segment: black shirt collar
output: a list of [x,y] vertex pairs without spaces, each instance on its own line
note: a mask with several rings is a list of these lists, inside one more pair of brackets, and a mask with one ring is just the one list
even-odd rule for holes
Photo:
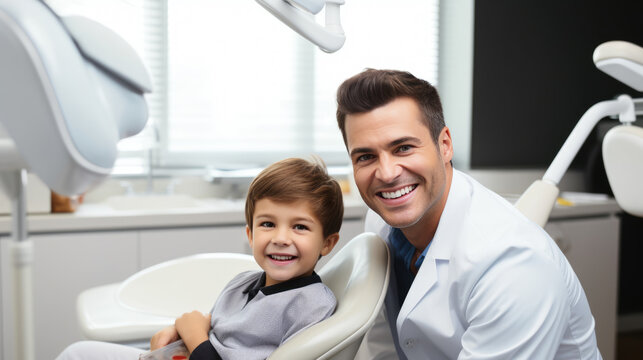
[[258,294],[259,290],[266,296],[289,290],[295,289],[316,283],[321,283],[321,279],[314,271],[311,275],[294,278],[271,286],[265,286],[266,278],[266,274],[264,271],[261,276],[247,287],[243,292],[244,294],[248,294],[248,302]]

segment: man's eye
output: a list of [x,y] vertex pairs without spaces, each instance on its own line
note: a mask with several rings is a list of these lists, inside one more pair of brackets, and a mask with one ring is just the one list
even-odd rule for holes
[[397,152],[407,152],[411,150],[413,148],[409,145],[400,145],[402,146],[398,147]]
[[308,230],[308,227],[304,225],[300,224],[298,224],[293,227],[297,230],[303,231]]
[[373,155],[369,154],[365,154],[356,158],[356,163],[367,161],[373,158]]

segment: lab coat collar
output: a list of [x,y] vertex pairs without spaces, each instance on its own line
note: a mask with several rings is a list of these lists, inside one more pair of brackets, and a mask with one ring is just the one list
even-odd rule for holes
[[471,197],[472,189],[471,185],[466,176],[462,173],[454,169],[452,181],[446,204],[439,221],[434,237],[431,242],[425,259],[416,276],[404,302],[400,310],[397,320],[397,329],[401,328],[401,323],[416,306],[424,296],[437,283],[437,262],[442,261],[449,262],[453,249],[454,244],[460,232],[462,219],[466,216],[463,212],[468,211],[469,203]]

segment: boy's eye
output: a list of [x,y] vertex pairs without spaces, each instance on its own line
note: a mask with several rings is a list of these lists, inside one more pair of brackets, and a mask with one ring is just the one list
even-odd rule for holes
[[274,223],[268,221],[264,221],[259,224],[260,227],[274,227]]
[[293,227],[297,230],[303,231],[308,230],[308,227],[304,225],[300,224],[298,224]]

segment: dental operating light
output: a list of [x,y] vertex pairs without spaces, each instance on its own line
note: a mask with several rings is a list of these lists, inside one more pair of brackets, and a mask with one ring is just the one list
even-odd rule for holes
[[10,244],[12,299],[4,299],[12,307],[14,344],[4,343],[5,355],[11,358],[30,360],[35,358],[34,350],[32,265],[33,261],[33,241],[27,237],[26,200],[26,169],[36,174],[52,190],[67,195],[82,193],[96,185],[109,175],[117,157],[117,144],[120,139],[134,135],[142,130],[148,118],[147,105],[143,95],[151,90],[150,78],[138,55],[125,41],[110,30],[96,22],[82,17],[59,17],[43,2],[35,0],[0,0],[0,123],[9,136],[0,140],[0,186],[4,189],[12,203],[12,240]]
[[[281,21],[292,29],[324,51],[330,53],[337,51],[342,47],[345,41],[345,37],[340,18],[340,6],[344,4],[344,0],[255,0],[262,6]],[[314,15],[320,12],[325,5],[325,26],[322,26],[316,22]]]

